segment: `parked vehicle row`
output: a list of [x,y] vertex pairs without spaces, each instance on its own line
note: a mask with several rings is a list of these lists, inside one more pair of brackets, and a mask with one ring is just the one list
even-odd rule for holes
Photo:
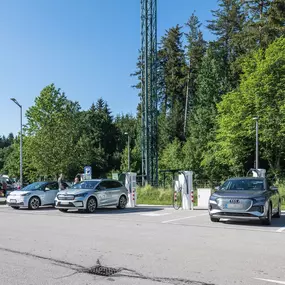
[[21,207],[28,208],[33,210],[37,209],[41,206],[51,205],[63,212],[76,209],[92,213],[99,207],[111,206],[115,206],[121,209],[125,208],[128,202],[128,190],[118,181],[110,179],[93,179],[89,180],[85,180],[70,187],[67,183],[63,183],[65,190],[59,190],[58,182],[54,181],[50,182],[36,182],[29,185],[20,190],[13,191],[7,198],[7,204],[13,208],[18,209]]

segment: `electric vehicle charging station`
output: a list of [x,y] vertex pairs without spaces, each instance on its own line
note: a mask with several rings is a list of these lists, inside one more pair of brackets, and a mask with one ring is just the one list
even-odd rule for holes
[[181,199],[181,206],[183,210],[193,210],[194,208],[194,199],[193,178],[193,172],[191,171],[179,171],[178,177],[174,181],[174,206],[175,210],[180,208],[179,201],[177,200]]
[[132,207],[136,207],[137,194],[136,189],[137,188],[136,177],[137,174],[133,172],[128,172],[126,173],[125,174],[125,186],[128,190],[128,202],[127,207],[134,208]]

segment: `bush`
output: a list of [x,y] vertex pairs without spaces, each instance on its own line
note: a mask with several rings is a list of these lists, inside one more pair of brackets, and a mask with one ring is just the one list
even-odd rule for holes
[[281,197],[282,208],[285,210],[285,184],[281,183],[283,184],[280,183],[278,186],[277,184],[279,192]]
[[161,205],[172,205],[173,201],[172,200],[173,194],[173,190],[171,189],[155,188],[149,185],[146,186],[137,188],[137,204]]

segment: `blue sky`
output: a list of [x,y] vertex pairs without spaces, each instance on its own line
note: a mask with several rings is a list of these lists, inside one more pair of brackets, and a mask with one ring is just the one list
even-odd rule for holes
[[[137,91],[130,87],[137,81],[129,76],[135,69],[140,43],[140,0],[1,0],[0,19],[0,34],[1,38],[0,53],[0,134],[8,135],[9,132],[17,133],[19,129],[19,109],[9,98],[14,97],[22,104],[24,113],[34,103],[34,99],[46,85],[53,83],[64,91],[69,99],[78,101],[83,109],[87,109],[100,97],[107,101],[114,115],[121,113],[136,113],[136,108],[138,101]],[[211,19],[211,9],[217,9],[217,0],[158,0],[158,39],[171,27],[177,24],[183,25],[191,15],[194,10],[202,23],[206,25],[206,20]],[[205,39],[213,39],[212,35],[202,26]]]

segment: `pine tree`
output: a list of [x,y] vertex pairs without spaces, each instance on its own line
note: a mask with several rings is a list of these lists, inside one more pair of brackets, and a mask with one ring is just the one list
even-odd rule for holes
[[201,69],[198,76],[197,89],[197,96],[195,104],[188,123],[189,125],[189,136],[183,150],[185,155],[184,166],[185,168],[193,170],[199,176],[205,178],[206,174],[201,165],[201,163],[207,151],[208,143],[214,138],[215,128],[215,118],[217,113],[216,106],[217,102],[219,102],[221,98],[221,88],[220,67],[211,49],[208,49],[206,54],[203,59]]
[[236,71],[235,63],[237,58],[245,52],[242,42],[243,41],[241,33],[245,22],[245,14],[242,8],[241,4],[239,0],[219,0],[219,9],[211,12],[215,19],[210,21],[208,27],[217,37],[217,39],[212,45],[216,50],[217,55],[220,57],[220,61],[223,62],[223,66],[225,86],[224,88],[226,92],[227,91],[236,87],[238,83],[239,76]]
[[199,71],[201,66],[202,60],[206,50],[206,42],[203,38],[203,35],[200,29],[201,25],[199,21],[197,16],[193,13],[186,24],[187,28],[190,30],[186,33],[187,45],[186,55],[188,63],[186,93],[185,108],[184,129],[184,133],[186,136],[186,127],[187,119],[189,111],[193,108],[196,96],[197,88],[197,79]]
[[176,27],[169,29],[164,37],[162,37],[161,48],[160,52],[163,71],[164,91],[163,98],[161,98],[160,110],[161,110],[166,119],[167,124],[163,131],[165,131],[170,141],[172,141],[175,137],[181,140],[184,140],[183,126],[185,106],[186,75],[186,64],[184,52],[182,45],[182,36],[181,27],[177,25]]

